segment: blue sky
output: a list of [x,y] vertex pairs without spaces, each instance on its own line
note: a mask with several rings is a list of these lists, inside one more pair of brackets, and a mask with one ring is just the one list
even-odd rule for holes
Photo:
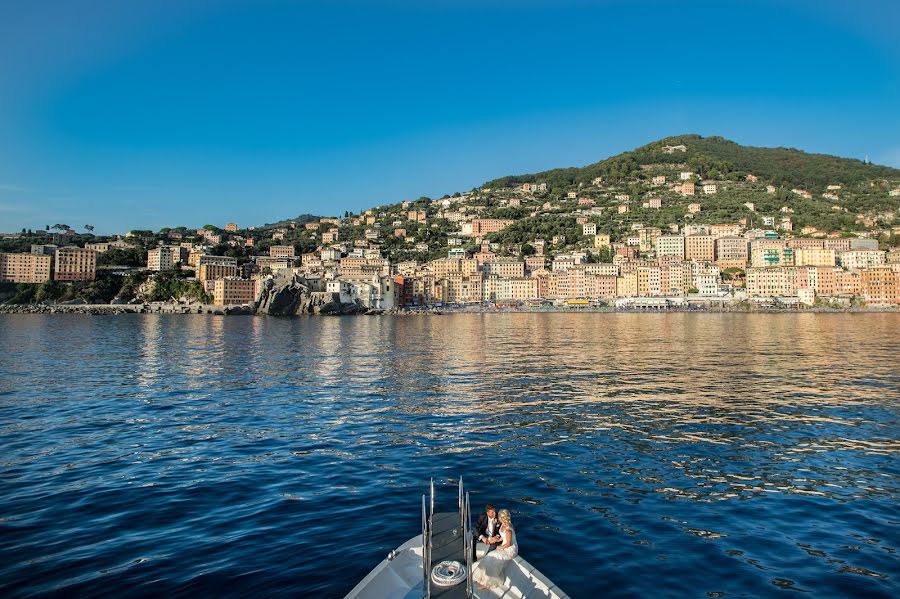
[[181,225],[225,224],[257,225],[304,213],[335,214],[399,200],[464,191],[494,177],[592,162],[675,133],[717,134],[749,145],[786,146],[871,160],[900,168],[900,1],[720,1],[415,0],[300,2],[194,1],[64,2],[0,0],[0,232],[64,223],[77,228],[90,223],[103,233]]

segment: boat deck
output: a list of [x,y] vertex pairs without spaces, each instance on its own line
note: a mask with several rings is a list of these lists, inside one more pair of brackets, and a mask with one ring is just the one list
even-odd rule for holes
[[[460,524],[460,515],[455,512],[443,512],[434,514],[432,522],[433,531],[432,536],[432,563],[436,565],[445,560],[453,560],[465,565],[466,561],[464,553],[464,542],[463,531]],[[432,583],[430,596],[445,599],[466,599],[466,585],[461,583],[451,587],[441,587]]]

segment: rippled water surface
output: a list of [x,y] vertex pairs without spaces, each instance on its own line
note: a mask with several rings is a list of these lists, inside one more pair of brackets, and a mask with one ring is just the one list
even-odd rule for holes
[[433,476],[447,508],[456,502],[451,480],[464,474],[477,506],[488,500],[513,511],[522,555],[574,597],[760,597],[804,590],[817,597],[900,596],[900,462],[900,315],[552,314],[273,319],[264,317],[0,315],[0,595],[344,596],[388,551],[418,533],[420,496]]

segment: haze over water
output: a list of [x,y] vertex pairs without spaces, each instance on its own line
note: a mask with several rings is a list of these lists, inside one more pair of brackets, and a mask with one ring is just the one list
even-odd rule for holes
[[815,597],[900,596],[898,549],[900,378],[899,314],[679,314],[509,314],[391,317],[295,318],[172,316],[0,316],[0,593],[8,596],[59,595],[343,596],[391,550],[419,532],[419,502],[431,476],[439,485],[438,508],[455,504],[454,478],[464,475],[476,507],[489,500],[512,511],[522,555],[573,597],[780,596],[785,590],[808,591]]

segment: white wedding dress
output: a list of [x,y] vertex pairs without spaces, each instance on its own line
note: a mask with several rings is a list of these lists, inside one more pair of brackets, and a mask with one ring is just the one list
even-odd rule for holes
[[506,578],[505,569],[509,561],[518,556],[518,547],[514,529],[510,528],[499,531],[502,539],[501,546],[509,542],[509,546],[503,549],[499,548],[489,552],[473,566],[473,580],[478,584],[490,587],[497,587],[502,586]]

